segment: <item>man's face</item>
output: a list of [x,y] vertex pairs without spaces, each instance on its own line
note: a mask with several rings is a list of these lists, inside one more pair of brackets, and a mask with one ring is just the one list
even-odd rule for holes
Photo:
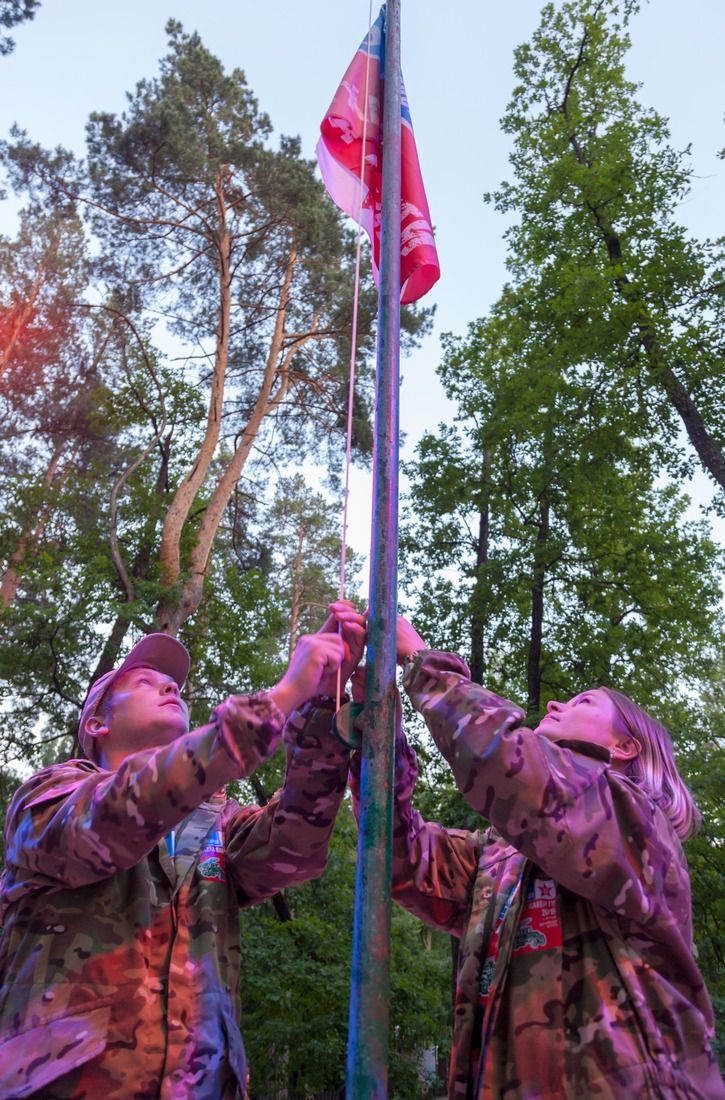
[[106,703],[106,723],[108,730],[103,746],[105,757],[124,756],[140,750],[166,745],[188,732],[189,722],[187,706],[180,696],[179,688],[172,677],[150,668],[135,668],[124,673],[112,686],[110,699]]

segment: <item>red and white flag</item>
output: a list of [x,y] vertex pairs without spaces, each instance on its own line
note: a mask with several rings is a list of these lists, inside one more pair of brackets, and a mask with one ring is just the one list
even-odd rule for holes
[[[334,202],[365,229],[371,239],[374,281],[379,285],[382,174],[381,127],[383,97],[385,4],[349,66],[321,125],[321,136],[315,151],[325,185]],[[423,296],[439,278],[440,270],[428,205],[423,184],[407,99],[401,77],[401,303],[411,303]]]

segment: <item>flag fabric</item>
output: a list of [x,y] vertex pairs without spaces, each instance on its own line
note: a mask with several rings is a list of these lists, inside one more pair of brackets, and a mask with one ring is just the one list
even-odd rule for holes
[[[324,119],[316,151],[319,165],[325,185],[334,202],[365,229],[371,239],[374,280],[379,285],[382,174],[382,126],[385,4],[349,66]],[[439,278],[440,270],[428,205],[421,175],[409,108],[401,77],[401,303],[410,303],[422,297]]]

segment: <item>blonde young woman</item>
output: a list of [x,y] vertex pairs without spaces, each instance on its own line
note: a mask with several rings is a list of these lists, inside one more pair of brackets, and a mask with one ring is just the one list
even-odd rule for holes
[[[599,687],[563,703],[552,702],[536,730],[525,729],[522,708],[471,682],[467,665],[457,656],[428,650],[414,628],[401,618],[398,628],[398,659],[404,666],[403,685],[451,768],[460,791],[490,827],[472,833],[425,822],[410,803],[417,773],[416,757],[399,729],[396,753],[393,872],[393,899],[427,922],[460,938],[450,1090],[450,1100],[551,1100],[555,1098],[724,1100],[725,1090],[712,1053],[713,1013],[693,952],[689,876],[681,844],[699,824],[699,813],[677,770],[668,733],[663,726],[618,692]],[[353,792],[357,794],[357,763],[353,764]]]

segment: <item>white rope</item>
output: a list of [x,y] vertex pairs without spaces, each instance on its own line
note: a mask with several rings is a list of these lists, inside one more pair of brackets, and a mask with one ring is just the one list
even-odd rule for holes
[[[363,100],[364,110],[363,118],[362,151],[360,171],[359,202],[356,219],[358,228],[356,254],[349,382],[344,494],[339,592],[339,600],[344,598],[346,571],[346,551],[348,519],[349,485],[351,462],[351,450],[356,359],[362,234],[361,213],[362,208],[368,111],[371,35],[369,29],[367,43],[364,96]],[[336,702],[336,710],[340,709],[342,692],[341,669],[338,668]],[[373,22],[372,18],[373,8],[370,0],[369,11],[369,28],[372,29]]]

